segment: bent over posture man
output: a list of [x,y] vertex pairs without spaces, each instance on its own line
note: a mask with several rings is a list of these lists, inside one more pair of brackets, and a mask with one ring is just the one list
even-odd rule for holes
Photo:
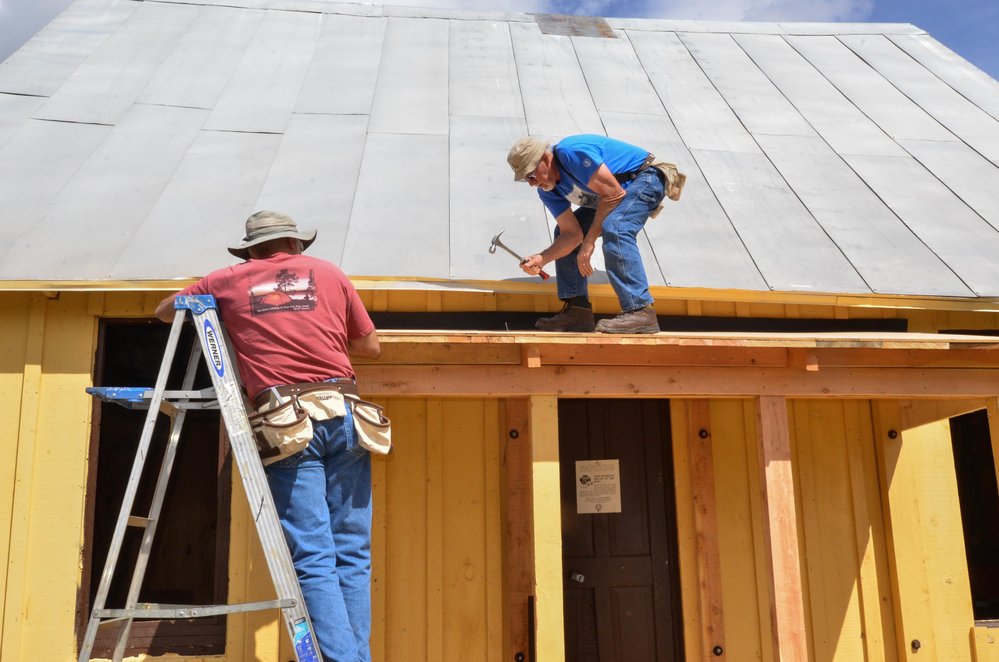
[[[282,395],[319,383],[356,396],[355,376],[347,353],[373,358],[381,354],[377,332],[354,287],[340,269],[329,262],[301,254],[315,239],[316,231],[301,232],[289,216],[262,210],[248,217],[244,241],[228,251],[246,261],[211,273],[179,294],[213,294],[229,332],[246,393],[259,406],[272,390]],[[313,436],[305,449],[267,465],[266,474],[321,651],[327,662],[369,662],[370,603],[371,467],[369,454],[358,445],[349,406],[345,415],[313,422]],[[164,322],[174,319],[173,295],[160,302],[155,315]]]
[[[658,163],[648,151],[614,139],[598,135],[577,135],[565,138],[552,147],[543,139],[528,137],[519,140],[508,153],[508,160],[517,181],[525,181],[537,188],[540,198],[557,222],[553,244],[537,254],[528,256],[520,266],[527,273],[536,276],[547,262],[555,261],[558,298],[564,302],[563,310],[554,316],[538,320],[536,328],[548,331],[598,331],[608,333],[654,333],[660,331],[637,241],[637,235],[665,197],[678,200],[685,178],[672,164]],[[595,325],[586,282],[593,271],[591,261],[596,239],[601,236],[608,278],[623,310],[618,316]]]

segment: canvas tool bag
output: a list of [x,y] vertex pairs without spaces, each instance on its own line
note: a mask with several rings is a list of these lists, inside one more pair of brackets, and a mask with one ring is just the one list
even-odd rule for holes
[[389,454],[392,450],[391,433],[391,420],[384,415],[384,408],[376,403],[363,400],[358,397],[347,395],[346,397],[352,408],[354,424],[360,446],[371,453],[385,455]]
[[296,397],[292,396],[282,403],[274,403],[268,402],[248,418],[255,438],[262,461],[265,466],[305,449],[309,444],[313,435],[313,425],[308,413],[301,407]]
[[259,451],[265,466],[307,448],[313,436],[313,423],[346,416],[347,406],[351,407],[358,444],[368,452],[385,455],[391,452],[391,433],[390,422],[379,405],[360,399],[355,384],[347,382],[318,382],[276,387],[257,401],[257,411],[249,420],[255,433]]
[[[649,164],[663,173],[665,180],[665,197],[673,201],[679,201],[687,176],[679,171],[675,164],[654,160],[654,156],[650,155],[650,158],[653,162]],[[650,214],[650,218],[655,219],[661,212],[664,206],[661,204]]]

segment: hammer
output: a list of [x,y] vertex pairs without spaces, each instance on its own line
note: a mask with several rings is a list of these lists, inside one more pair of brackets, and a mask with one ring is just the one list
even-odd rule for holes
[[[522,264],[526,262],[526,258],[524,258],[512,250],[500,241],[500,237],[504,231],[502,231],[492,238],[491,244],[488,250],[489,254],[495,254],[497,247],[502,248],[513,256]],[[544,280],[550,279],[550,275],[543,270],[539,270],[539,276]]]

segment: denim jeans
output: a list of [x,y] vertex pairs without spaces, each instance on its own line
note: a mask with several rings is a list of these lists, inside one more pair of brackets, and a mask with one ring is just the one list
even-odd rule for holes
[[[624,312],[642,308],[653,303],[648,287],[648,281],[637,242],[637,235],[643,228],[651,212],[657,208],[664,197],[664,185],[658,170],[649,168],[638,175],[625,190],[625,197],[604,220],[601,233],[605,265],[609,280]],[[559,300],[567,300],[577,296],[588,296],[587,279],[580,273],[577,263],[578,248],[556,261],[557,289]],[[578,208],[574,213],[585,236],[592,223],[595,210],[587,208]],[[556,227],[555,237],[560,233]]]
[[370,588],[370,550],[372,503],[371,463],[369,453],[358,446],[349,408],[347,416],[314,423],[314,436],[308,448],[266,467],[267,477],[321,652],[327,662],[370,662],[369,640],[371,623]]

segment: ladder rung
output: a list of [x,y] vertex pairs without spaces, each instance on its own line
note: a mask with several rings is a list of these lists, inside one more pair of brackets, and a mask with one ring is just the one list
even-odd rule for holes
[[151,524],[153,520],[149,518],[136,516],[132,515],[134,516],[129,516],[127,524],[132,527],[145,528]]
[[196,618],[236,613],[296,607],[296,600],[292,598],[227,605],[177,605],[153,603],[139,603],[130,609],[94,609],[93,617],[101,619],[103,624],[118,620],[134,618],[139,619],[155,619]]

